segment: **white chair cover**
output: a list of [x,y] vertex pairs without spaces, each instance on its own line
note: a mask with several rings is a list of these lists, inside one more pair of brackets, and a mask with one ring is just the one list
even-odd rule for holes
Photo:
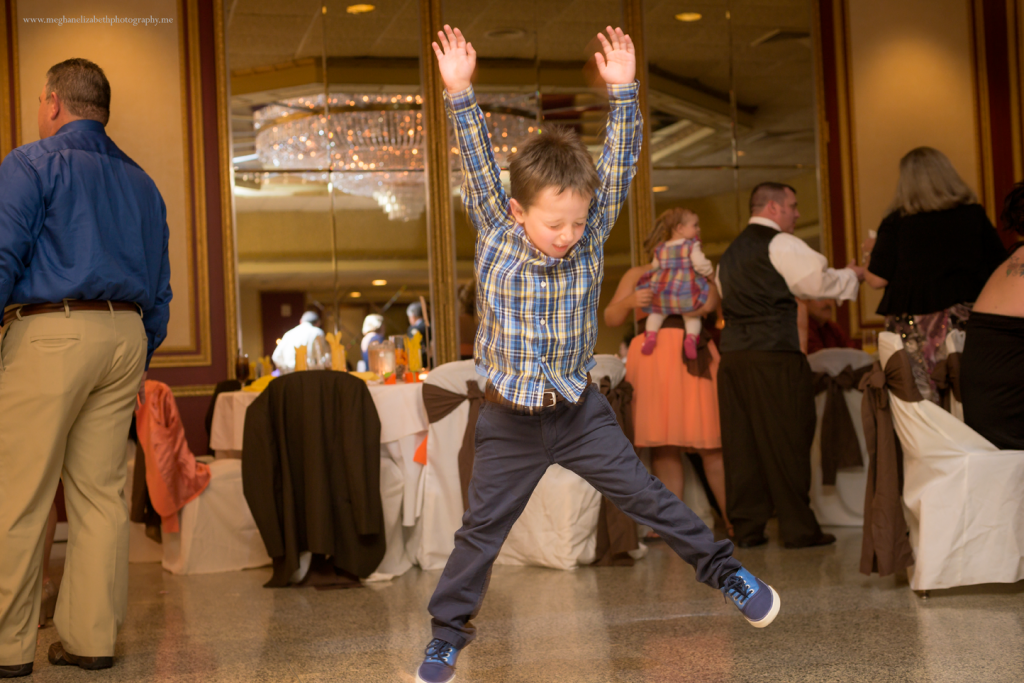
[[[495,564],[540,566],[566,570],[592,563],[596,558],[597,525],[600,513],[601,495],[588,483],[578,475],[558,465],[553,465],[548,468],[519,519],[513,527]],[[613,389],[625,378],[625,366],[616,356],[604,354],[595,356],[596,365],[591,371],[591,381],[598,383],[607,376]]]
[[[458,457],[469,416],[470,405],[467,400],[444,418],[428,426],[427,464],[423,469],[420,492],[417,501],[419,516],[410,544],[412,557],[424,570],[443,569],[454,546],[454,534],[461,527],[463,512],[462,496],[458,465]],[[486,380],[476,372],[474,361],[467,360],[444,364],[430,372],[425,382],[454,393],[465,394],[468,381],[476,381],[482,392]]]
[[[161,562],[163,558],[163,546],[145,535],[145,525],[141,523],[130,522],[129,537],[129,563],[154,563]],[[134,478],[134,469],[136,454],[136,442],[128,439],[127,446],[127,476],[123,494],[130,513]]]
[[[554,464],[546,472],[517,523],[513,527],[497,560],[498,564],[532,565],[568,569],[595,560],[597,522],[600,509],[600,495],[580,477]],[[454,546],[454,534],[461,526],[463,512],[458,457],[469,415],[468,400],[443,419],[429,426],[427,461],[422,482],[419,519],[410,544],[413,548],[411,553],[423,569],[443,569]],[[466,381],[476,381],[483,391],[486,379],[477,373],[473,361],[459,361],[440,366],[429,374],[426,382],[456,393],[466,393]],[[591,375],[596,380],[607,375],[616,386],[625,375],[623,364],[612,356],[602,357]]]
[[416,450],[427,435],[428,421],[422,404],[422,384],[374,385],[369,388],[381,422],[381,455],[380,486],[385,528],[386,544],[385,556],[373,574],[364,580],[369,582],[390,580],[405,573],[416,562],[410,550],[414,547],[419,511],[419,497],[422,487],[423,467],[414,461]]
[[[904,465],[903,503],[915,561],[910,583],[913,590],[927,590],[986,583],[1012,583],[1024,579],[1024,451],[1001,451],[941,407],[929,401],[905,402],[890,394],[889,399],[896,431],[903,449]],[[894,353],[904,346],[896,333],[879,334],[879,352],[883,366]]]
[[163,533],[163,568],[174,574],[197,574],[233,571],[269,565],[271,561],[243,493],[241,463],[239,459],[221,459],[210,463],[211,479],[207,489],[179,512],[181,533]]
[[594,356],[596,365],[591,371],[591,375],[592,379],[595,383],[600,384],[600,380],[605,377],[609,378],[613,388],[618,386],[625,379],[626,369],[625,365],[617,356],[610,354],[599,354]]
[[415,563],[410,542],[417,527],[417,499],[423,476],[423,467],[413,461],[417,448],[428,433],[423,431],[404,435],[394,440],[381,443],[380,487],[385,529],[386,545],[385,556],[372,575],[363,580],[369,582],[390,580],[405,573]]
[[[867,473],[868,458],[861,414],[862,391],[851,389],[843,393],[850,413],[862,455],[863,470],[841,470],[837,473],[835,486],[824,486],[822,482],[821,451],[820,439],[826,396],[824,392],[815,397],[816,415],[816,429],[811,451],[812,481],[810,496],[812,509],[821,525],[862,527],[863,523],[863,512]],[[816,373],[827,373],[832,376],[838,375],[848,366],[855,370],[871,365],[874,360],[872,356],[858,349],[840,348],[821,349],[807,357],[812,371]]]

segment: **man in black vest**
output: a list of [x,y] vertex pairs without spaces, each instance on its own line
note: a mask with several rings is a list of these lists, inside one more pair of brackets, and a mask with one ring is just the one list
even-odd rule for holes
[[800,346],[797,323],[797,297],[808,299],[831,298],[846,300],[855,298],[865,269],[852,264],[841,270],[829,268],[826,258],[792,234],[799,215],[795,190],[787,185],[770,182],[755,186],[750,198],[751,218],[748,225],[721,257],[717,278],[725,321],[721,339],[721,361],[718,373],[718,390],[726,482],[727,509],[738,546],[745,549],[766,543],[764,528],[773,511],[778,514],[780,534],[787,548],[823,545],[834,542],[836,537],[822,532],[808,501],[811,478],[810,451],[816,424],[811,371]]

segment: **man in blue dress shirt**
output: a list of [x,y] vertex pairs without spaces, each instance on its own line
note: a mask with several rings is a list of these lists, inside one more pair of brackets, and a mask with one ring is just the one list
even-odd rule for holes
[[111,667],[117,633],[127,611],[128,513],[122,494],[126,478],[126,441],[132,413],[153,353],[166,336],[170,290],[166,209],[156,185],[103,131],[109,117],[110,88],[102,69],[85,59],[70,59],[49,69],[39,100],[39,141],[14,149],[0,165],[0,303],[5,311],[0,347],[0,679],[30,675],[36,650],[44,531],[58,482],[63,477],[69,524],[68,548],[54,621],[61,638],[49,651],[49,662],[91,669]]

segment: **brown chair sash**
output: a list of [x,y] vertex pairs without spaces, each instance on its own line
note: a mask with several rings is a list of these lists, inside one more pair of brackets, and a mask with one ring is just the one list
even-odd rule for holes
[[[596,559],[592,564],[598,566],[633,566],[635,561],[629,552],[639,547],[636,523],[606,497],[602,496],[601,506],[598,523],[596,550]],[[632,413],[633,386],[624,380],[613,390],[609,378],[603,377],[598,384],[599,389],[609,402],[619,424],[627,438],[632,442],[634,435]]]
[[940,393],[942,405],[947,411],[951,410],[951,396],[961,403],[960,379],[961,375],[960,366],[962,353],[952,353],[938,363],[930,375]]
[[484,394],[475,380],[467,380],[467,393],[463,395],[452,392],[432,384],[424,384],[422,391],[423,399],[429,422],[436,423],[451,413],[466,400],[470,400],[470,412],[463,440],[458,456],[458,465],[464,510],[468,508],[468,490],[471,479],[475,457],[475,428]]
[[863,464],[860,448],[852,418],[844,397],[844,392],[858,387],[862,378],[871,370],[870,366],[853,371],[852,366],[848,365],[835,377],[827,373],[814,373],[814,394],[826,392],[820,439],[821,461],[823,485],[835,485],[837,471],[841,469],[860,468]]
[[[702,328],[701,334],[699,339],[696,359],[688,359],[685,355],[685,346],[682,352],[682,359],[688,373],[694,377],[711,380],[711,366],[713,358],[708,344],[712,337],[706,328]],[[670,328],[679,329],[685,329],[682,316],[674,315],[666,317],[662,325],[662,329]]]
[[914,381],[910,356],[902,348],[891,356],[883,371],[879,362],[875,362],[868,373],[862,378],[859,387],[864,393],[862,404],[862,416],[869,458],[865,498],[862,549],[860,571],[866,575],[876,572],[883,577],[905,569],[914,563],[902,502],[903,470],[903,454],[895,431],[889,403],[889,392],[904,401],[917,402],[924,400]]

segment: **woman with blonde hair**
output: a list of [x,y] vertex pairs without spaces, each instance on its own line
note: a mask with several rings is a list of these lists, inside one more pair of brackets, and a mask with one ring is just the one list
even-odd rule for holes
[[[731,536],[731,528],[725,516],[726,502],[717,391],[718,350],[707,329],[701,334],[697,360],[689,360],[684,357],[685,324],[682,315],[667,315],[656,333],[657,343],[651,354],[643,354],[644,334],[634,336],[629,347],[626,380],[633,386],[634,447],[651,449],[651,470],[673,494],[682,499],[684,486],[683,452],[698,452],[704,472]],[[638,322],[644,318],[653,298],[652,289],[638,289],[638,285],[651,266],[633,267],[624,274],[611,301],[604,310],[604,322],[611,327],[623,325],[635,312]],[[645,246],[649,254],[670,236],[681,221],[697,223],[697,215],[690,211],[676,208],[664,212],[658,217],[654,231]],[[693,315],[704,316],[715,312],[721,299],[712,280],[708,285],[706,301]]]
[[886,290],[876,312],[885,317],[886,330],[900,334],[911,357],[916,384],[925,398],[938,402],[938,395],[929,374],[945,356],[944,340],[949,329],[963,329],[973,304],[991,274],[1006,258],[1006,250],[973,191],[969,188],[943,153],[930,147],[918,147],[902,157],[895,198],[874,239],[864,244],[868,270],[865,281],[872,287]]

